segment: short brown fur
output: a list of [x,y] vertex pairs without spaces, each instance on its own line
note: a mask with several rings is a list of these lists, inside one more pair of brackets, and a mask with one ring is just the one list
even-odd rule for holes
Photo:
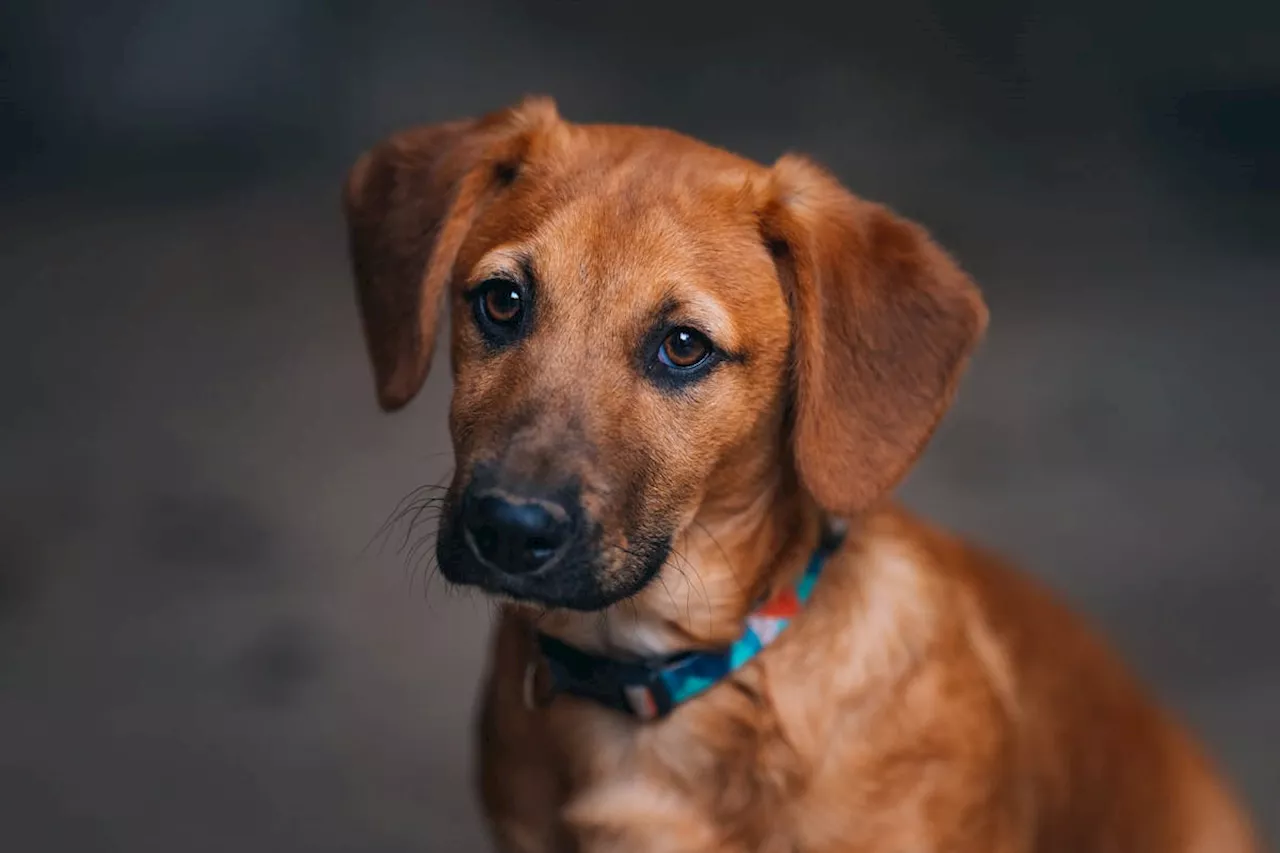
[[[1090,630],[1023,574],[905,514],[886,498],[928,442],[987,323],[979,291],[922,229],[850,194],[820,168],[795,155],[765,167],[665,130],[568,124],[544,98],[490,116],[405,132],[374,149],[353,167],[344,195],[362,315],[381,404],[395,410],[414,396],[428,372],[441,306],[451,305],[454,394],[450,422],[457,461],[452,500],[484,464],[523,484],[571,475],[601,539],[591,570],[609,602],[593,613],[507,601],[497,628],[479,723],[480,792],[499,847],[512,851],[953,851],[959,853],[1243,853],[1260,849],[1246,818],[1189,735],[1155,705]],[[658,722],[642,723],[569,696],[532,709],[524,702],[524,675],[538,660],[532,626],[584,649],[623,657],[713,647],[736,638],[754,601],[796,577],[830,516],[850,528],[803,615],[749,665]],[[636,351],[654,317],[668,308],[702,324],[734,359],[679,394],[655,389]],[[537,281],[536,328],[515,347],[487,349],[469,318],[468,289],[487,278],[531,274]],[[642,578],[639,552],[666,535],[672,545],[653,578]]]

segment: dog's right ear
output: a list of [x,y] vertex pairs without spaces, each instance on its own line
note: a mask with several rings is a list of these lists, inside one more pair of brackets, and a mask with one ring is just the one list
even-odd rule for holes
[[350,170],[344,187],[343,204],[366,344],[373,366],[379,404],[391,412],[407,404],[423,385],[430,368],[438,322],[459,249],[479,211],[495,191],[514,180],[534,132],[558,120],[555,104],[550,99],[536,98],[484,117],[412,129],[395,135],[361,156]]

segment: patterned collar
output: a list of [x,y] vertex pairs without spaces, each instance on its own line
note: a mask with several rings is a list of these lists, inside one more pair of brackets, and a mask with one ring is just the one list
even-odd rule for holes
[[[666,716],[676,706],[700,694],[751,660],[777,637],[806,604],[829,556],[838,549],[843,539],[842,531],[825,533],[801,577],[748,615],[745,633],[726,649],[709,652],[687,652],[667,657],[635,661],[622,661],[587,653],[543,633],[536,636],[550,675],[550,695],[564,693],[592,700],[607,707],[645,721]],[[533,707],[534,660],[526,672],[525,703]]]

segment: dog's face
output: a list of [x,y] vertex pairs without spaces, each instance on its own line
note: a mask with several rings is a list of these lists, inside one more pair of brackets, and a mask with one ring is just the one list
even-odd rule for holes
[[486,117],[402,134],[362,158],[348,180],[346,202],[363,316],[383,407],[396,409],[416,393],[427,373],[440,305],[451,305],[454,390],[450,419],[456,465],[437,544],[441,571],[449,580],[557,609],[598,610],[638,593],[662,570],[678,537],[702,519],[729,516],[790,476],[827,511],[848,515],[863,509],[899,479],[931,433],[986,317],[975,289],[917,228],[851,196],[822,172],[795,157],[766,168],[670,132],[635,128],[569,125],[543,100]]
[[529,150],[519,175],[478,217],[459,257],[457,282],[452,291],[454,394],[450,417],[457,469],[438,545],[441,570],[449,579],[549,605],[592,610],[636,593],[663,566],[675,536],[691,522],[724,464],[775,428],[789,343],[788,311],[775,271],[743,193],[748,166],[679,138],[641,151],[648,138],[584,130],[564,140],[562,157],[541,159]]

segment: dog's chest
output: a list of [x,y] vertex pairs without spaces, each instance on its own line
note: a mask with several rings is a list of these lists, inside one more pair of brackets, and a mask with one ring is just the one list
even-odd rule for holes
[[791,850],[789,827],[802,773],[793,754],[764,737],[757,720],[733,713],[734,696],[717,695],[734,691],[729,686],[718,688],[700,704],[716,702],[715,716],[708,706],[681,708],[666,720],[644,725],[598,708],[576,705],[555,716],[555,737],[565,745],[570,782],[562,813],[564,824],[584,849],[595,849],[607,840],[618,849],[673,850]]
[[719,686],[699,702],[658,723],[641,724],[595,707],[577,705],[556,715],[555,737],[565,748],[570,781],[560,818],[581,850],[750,851],[797,853],[804,851],[859,851],[883,838],[886,828],[880,790],[853,784],[835,769],[847,763],[848,743],[830,743],[824,755],[800,754],[775,717],[735,683]]
[[[863,565],[861,597],[878,605],[866,617],[813,623],[823,630],[805,634],[805,623],[740,670],[663,719],[644,724],[590,702],[560,696],[542,711],[529,710],[521,699],[522,674],[532,653],[525,633],[508,624],[500,632],[481,742],[489,814],[506,837],[551,839],[544,843],[507,845],[511,849],[547,851],[787,851],[791,853],[881,853],[885,850],[939,851],[957,848],[945,827],[963,827],[966,838],[999,835],[999,780],[1009,746],[1000,709],[975,659],[956,643],[954,656],[924,665],[913,643],[892,641],[903,620],[893,598],[871,586],[878,576]],[[930,634],[928,620],[903,636],[924,637]]]

